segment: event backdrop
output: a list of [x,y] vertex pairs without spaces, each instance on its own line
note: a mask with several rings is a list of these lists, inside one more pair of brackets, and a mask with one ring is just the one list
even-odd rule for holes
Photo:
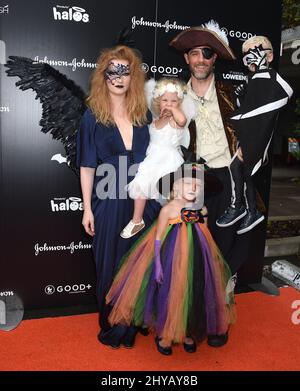
[[[0,1],[1,120],[0,126],[1,146],[0,150],[1,162],[1,233],[0,292],[2,297],[16,291],[22,299],[27,310],[89,304],[94,302],[95,275],[90,240],[81,228],[82,200],[78,179],[64,162],[64,151],[60,143],[40,132],[41,105],[31,90],[23,92],[15,87],[16,78],[6,76],[4,64],[10,55],[22,56],[48,63],[73,80],[87,92],[90,76],[101,48],[114,45],[118,31],[127,26],[132,29],[137,48],[142,52],[145,72],[156,78],[166,75],[187,77],[187,69],[181,57],[168,47],[168,42],[178,33],[188,26],[201,24],[212,18],[217,20],[227,34],[231,46],[238,56],[237,63],[219,63],[216,72],[219,78],[238,83],[245,79],[240,53],[243,41],[253,35],[263,34],[269,36],[275,46],[275,68],[278,63],[281,26],[281,1],[272,1],[272,18],[268,3],[257,0],[249,2],[227,0],[223,2],[215,0],[204,2],[189,0],[126,0],[104,1],[88,0],[60,1],[18,0]],[[245,254],[245,262],[240,274],[243,283],[256,282],[261,279],[261,267],[265,241],[265,225],[261,224],[252,237],[251,253]],[[269,164],[257,179],[257,185],[267,206],[268,202],[271,169]]]

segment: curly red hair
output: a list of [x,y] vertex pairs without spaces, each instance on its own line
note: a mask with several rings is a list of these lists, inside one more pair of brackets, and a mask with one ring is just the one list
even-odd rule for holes
[[103,50],[97,61],[97,67],[92,74],[90,86],[90,93],[88,97],[87,102],[94,114],[98,122],[108,125],[114,124],[114,120],[112,116],[110,98],[105,77],[105,71],[112,60],[127,60],[130,66],[130,73],[131,79],[129,88],[126,94],[126,104],[128,116],[134,125],[141,126],[147,123],[147,105],[144,91],[145,75],[142,69],[142,63],[140,57],[135,53],[133,49],[123,45],[120,45],[115,47]]

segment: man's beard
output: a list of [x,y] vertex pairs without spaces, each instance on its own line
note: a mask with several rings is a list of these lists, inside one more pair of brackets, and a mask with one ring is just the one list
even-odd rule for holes
[[214,67],[215,66],[211,65],[206,68],[206,69],[202,71],[198,71],[195,69],[191,67],[190,66],[190,70],[193,76],[198,80],[205,80],[213,73]]

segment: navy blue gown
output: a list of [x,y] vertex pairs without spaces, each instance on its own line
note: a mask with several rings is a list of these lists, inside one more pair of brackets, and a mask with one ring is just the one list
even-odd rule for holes
[[[106,126],[97,122],[91,110],[87,109],[82,118],[77,139],[77,166],[97,168],[94,180],[92,196],[92,209],[95,221],[95,234],[92,245],[96,266],[97,279],[96,292],[100,315],[100,324],[102,331],[109,335],[112,331],[107,321],[107,308],[105,304],[105,297],[111,285],[120,260],[142,233],[158,216],[161,205],[154,200],[147,201],[143,218],[146,226],[140,233],[129,239],[120,238],[120,232],[133,216],[134,202],[123,188],[135,177],[125,168],[144,160],[150,138],[149,134],[148,125],[137,127],[133,126],[132,150],[126,150],[121,134],[116,126]],[[105,171],[109,163],[114,170],[108,175]],[[115,330],[118,337],[125,331]],[[149,120],[151,115],[149,112]]]

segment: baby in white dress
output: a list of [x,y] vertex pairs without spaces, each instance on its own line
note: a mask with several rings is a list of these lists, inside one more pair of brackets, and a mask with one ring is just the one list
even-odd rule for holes
[[182,145],[187,148],[189,144],[189,132],[187,127],[191,119],[195,113],[195,107],[193,101],[185,93],[185,85],[177,79],[164,78],[156,82],[150,79],[146,84],[146,94],[154,119],[149,128],[150,137],[150,141],[144,161],[140,163],[136,176],[126,187],[130,197],[134,199],[134,214],[132,219],[122,231],[120,236],[124,238],[130,238],[144,228],[143,213],[147,199],[159,199],[159,193],[156,186],[159,179],[168,174],[175,171],[181,166],[184,161],[180,146]]

